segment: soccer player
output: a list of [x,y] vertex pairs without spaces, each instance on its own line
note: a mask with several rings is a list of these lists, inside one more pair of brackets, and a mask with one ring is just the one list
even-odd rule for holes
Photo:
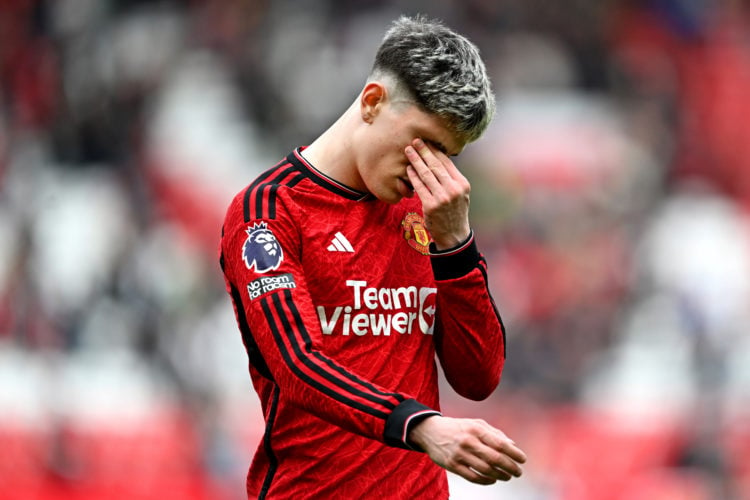
[[474,44],[437,21],[403,17],[393,23],[378,50],[371,74],[355,101],[333,125],[307,147],[298,148],[239,192],[229,207],[222,232],[221,263],[249,360],[249,371],[264,413],[265,433],[251,464],[246,487],[250,498],[448,498],[446,469],[476,483],[489,484],[519,476],[526,455],[503,432],[480,420],[451,418],[440,414],[436,355],[451,386],[462,396],[476,401],[488,397],[498,385],[505,358],[505,330],[487,287],[486,263],[477,248],[468,218],[470,185],[450,159],[482,134],[494,114],[494,99],[483,62]]

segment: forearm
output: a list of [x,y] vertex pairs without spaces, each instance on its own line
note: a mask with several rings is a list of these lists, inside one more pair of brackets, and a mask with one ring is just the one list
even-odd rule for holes
[[486,398],[496,387],[499,382],[505,359],[505,330],[488,288],[485,262],[472,239],[455,253],[433,258],[433,269],[438,289],[436,340],[436,350],[447,379],[458,393],[468,398],[477,400]]
[[314,329],[317,325],[305,325],[292,292],[284,291],[260,299],[260,309],[248,308],[251,322],[256,326],[253,334],[274,382],[278,385],[289,403],[325,421],[351,432],[384,442],[393,447],[409,448],[406,439],[411,425],[428,415],[434,415],[439,413],[407,395],[370,381],[337,362],[320,349]]

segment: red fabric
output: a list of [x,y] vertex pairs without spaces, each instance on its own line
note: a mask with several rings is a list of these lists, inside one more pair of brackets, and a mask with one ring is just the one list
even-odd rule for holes
[[[314,170],[295,152],[263,178],[238,194],[227,211],[221,248],[225,274],[251,360],[250,373],[264,409],[267,438],[259,445],[248,476],[248,495],[253,498],[330,498],[343,493],[352,498],[448,498],[446,474],[424,454],[409,449],[404,440],[411,417],[438,409],[436,351],[454,388],[463,396],[484,398],[496,387],[504,361],[504,333],[487,288],[484,265],[472,242],[456,253],[441,257],[424,256],[424,235],[413,217],[421,215],[421,205],[415,197],[390,206],[332,182]],[[245,245],[264,224],[263,242],[275,239],[283,254],[283,261],[261,263],[251,260],[259,251],[246,251]],[[436,281],[431,266],[449,274],[472,261],[464,274]],[[260,356],[252,354],[256,343]]]

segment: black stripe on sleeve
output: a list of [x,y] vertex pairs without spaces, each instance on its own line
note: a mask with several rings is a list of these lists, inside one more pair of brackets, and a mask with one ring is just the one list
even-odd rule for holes
[[243,199],[243,216],[245,224],[251,220],[250,205],[250,199],[251,195],[258,185],[259,185],[263,182],[275,172],[279,168],[279,164],[270,169],[265,172],[258,177],[249,185],[244,194]]
[[[294,302],[290,290],[284,290],[284,300],[292,313],[295,321],[295,326],[300,333],[304,342],[306,352],[314,356],[319,360],[337,372],[351,381],[369,389],[375,393],[386,397],[390,397],[394,398],[400,402],[406,399],[400,394],[382,391],[370,383],[361,379],[332,360],[311,348],[312,342],[308,332],[302,320],[301,315]],[[389,408],[396,407],[390,401],[374,400],[372,402],[380,402]]]
[[295,170],[295,167],[288,165],[284,165],[287,167],[277,169],[276,175],[264,182],[258,185],[256,189],[255,210],[254,218],[265,218],[263,217],[275,218],[275,189],[272,194],[269,194],[268,201],[269,212],[273,211],[274,215],[266,214],[263,208],[264,202],[266,199],[266,193],[267,189],[272,190],[273,186],[278,186],[283,179]]
[[265,499],[267,495],[276,472],[278,468],[278,460],[273,450],[271,439],[273,426],[275,422],[278,407],[279,395],[280,390],[278,386],[274,385],[271,403],[265,429],[263,441],[264,449],[269,461],[269,467],[267,471],[258,499]]
[[[270,213],[269,218],[274,219],[276,218],[276,193],[280,186],[278,184],[271,187],[271,191],[269,194],[269,211]],[[297,172],[297,173],[288,179],[283,185],[289,188],[293,187],[306,178],[301,172]]]
[[288,160],[285,158],[272,167],[261,174],[247,187],[243,197],[243,214],[244,222],[248,222],[252,219],[251,214],[250,198],[255,189],[280,169],[289,164]]
[[292,177],[282,184],[274,184],[269,188],[268,197],[268,212],[267,217],[270,219],[276,219],[276,205],[277,191],[281,186],[292,187],[304,178],[304,174],[298,173]]
[[262,375],[270,380],[274,379],[263,357],[253,336],[246,317],[242,301],[240,292],[234,285],[230,285],[230,294],[236,313],[240,331],[248,356],[249,361],[258,371]]
[[[356,409],[380,419],[387,419],[388,415],[371,407],[351,399],[329,388],[302,371],[295,363],[292,359],[285,345],[282,337],[281,330],[274,319],[268,297],[261,298],[261,305],[274,338],[284,361],[292,372],[303,382],[335,400],[352,408]],[[291,345],[296,345],[293,341]]]
[[[396,407],[394,403],[376,395],[356,388],[350,385],[348,381],[341,379],[320,365],[310,358],[312,352],[311,341],[299,314],[294,305],[289,291],[285,290],[286,303],[293,308],[292,313],[295,319],[295,325],[303,338],[305,348],[303,352],[295,337],[293,328],[284,311],[278,294],[273,296],[274,306],[282,322],[283,327],[297,357],[303,364],[329,382],[352,394],[381,405],[391,410]],[[340,373],[363,385],[363,381],[359,380],[344,369],[318,352],[318,359],[327,360],[327,365],[336,369]],[[383,393],[370,385],[376,392],[384,396],[396,396],[391,394]]]
[[484,257],[480,255],[480,265],[478,266],[483,276],[487,293],[490,299],[493,309],[501,328],[502,333],[503,345],[503,349],[504,359],[507,358],[507,350],[506,333],[506,329],[501,316],[495,302],[493,297],[489,289],[489,282],[488,278],[486,265],[486,261]]

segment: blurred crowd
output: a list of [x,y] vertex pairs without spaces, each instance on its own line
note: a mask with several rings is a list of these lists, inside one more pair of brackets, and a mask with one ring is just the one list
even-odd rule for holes
[[387,23],[402,13],[436,16],[478,44],[492,77],[498,101],[497,116],[487,133],[456,160],[472,184],[472,221],[489,266],[492,289],[508,330],[508,356],[502,385],[490,399],[475,406],[444,390],[445,413],[483,415],[511,435],[530,455],[527,475],[513,484],[477,489],[451,479],[454,498],[585,499],[750,499],[750,275],[750,10],[750,2],[739,0],[415,0],[245,0],[0,0],[0,448],[0,498],[244,498],[244,473],[263,429],[260,411],[248,377],[246,357],[218,265],[216,245],[227,201],[257,174],[325,129],[358,94]]

